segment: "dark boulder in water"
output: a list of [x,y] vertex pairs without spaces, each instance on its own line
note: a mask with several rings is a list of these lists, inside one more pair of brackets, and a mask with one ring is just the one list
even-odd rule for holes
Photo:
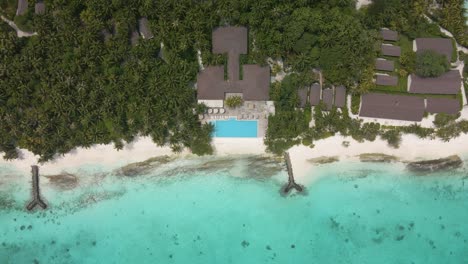
[[459,156],[455,155],[445,158],[413,162],[407,163],[407,167],[410,171],[423,173],[443,171],[446,170],[450,170],[458,168],[462,166],[463,162]]
[[155,169],[161,165],[168,163],[172,160],[169,156],[161,156],[159,157],[154,157],[142,162],[140,162],[132,163],[118,169],[116,173],[121,176],[133,177],[138,175],[142,175],[146,174]]

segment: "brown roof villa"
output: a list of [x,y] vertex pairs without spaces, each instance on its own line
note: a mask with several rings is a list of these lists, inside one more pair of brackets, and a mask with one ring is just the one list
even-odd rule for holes
[[321,99],[321,89],[319,84],[318,83],[314,83],[311,87],[310,92],[310,104],[313,106],[315,106],[319,104]]
[[385,40],[390,41],[397,41],[398,39],[398,33],[395,31],[387,29],[381,29],[380,33],[382,38]]
[[328,88],[324,90],[323,91],[323,101],[325,105],[325,109],[327,110],[331,110],[333,106],[333,89]]
[[224,66],[210,66],[198,74],[197,81],[197,96],[198,100],[225,100],[225,93],[242,93],[242,96],[245,101],[265,101],[269,99],[270,71],[269,67],[262,67],[258,65],[243,65],[243,80],[239,79],[239,54],[247,54],[247,29],[243,27],[221,27],[214,30],[212,35],[213,43],[213,53],[218,54],[228,54],[228,80],[224,80]]
[[299,99],[299,106],[300,108],[304,108],[305,107],[307,103],[308,93],[308,87],[304,87],[299,89],[298,88],[297,92]]
[[457,94],[460,92],[461,84],[461,78],[460,74],[458,70],[452,70],[438,77],[432,78],[423,78],[418,76],[414,74],[411,74],[408,81],[409,85],[409,93],[426,94]]
[[390,45],[384,44],[382,44],[381,47],[381,51],[383,55],[388,56],[399,57],[401,54],[401,50],[399,46]]
[[398,77],[394,76],[384,75],[376,75],[376,83],[377,85],[388,86],[394,86],[398,85]]
[[375,67],[377,70],[386,71],[393,71],[394,69],[394,62],[390,60],[381,59],[377,59],[375,62]]
[[386,94],[370,93],[362,96],[361,105],[361,109],[359,115],[363,117],[378,118],[411,121],[416,121],[418,122],[422,120],[425,110],[424,98],[414,96],[394,95]]
[[139,19],[139,29],[141,36],[145,39],[150,39],[154,37],[154,36],[150,29],[148,20],[146,17],[142,17],[144,18]]
[[26,0],[18,0],[17,9],[16,15],[23,15],[27,12],[28,6],[28,1]]
[[339,86],[335,88],[335,99],[334,103],[336,107],[341,108],[345,106],[346,100],[346,88],[343,86]]
[[35,4],[35,14],[42,15],[40,14],[44,14],[46,9],[45,4],[43,1],[40,1]]
[[443,98],[428,98],[427,101],[427,112],[432,113],[439,113],[452,114],[452,115],[456,114],[461,110],[460,101],[457,99]]
[[431,50],[438,53],[439,54],[444,55],[446,56],[449,63],[451,62],[453,47],[452,40],[447,38],[418,38],[415,40],[416,44],[416,48],[417,52],[428,50]]

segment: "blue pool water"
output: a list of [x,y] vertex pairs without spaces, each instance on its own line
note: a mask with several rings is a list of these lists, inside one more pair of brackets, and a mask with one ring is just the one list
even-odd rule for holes
[[244,138],[257,137],[257,127],[258,121],[252,120],[247,121],[245,120],[240,121],[233,118],[228,120],[221,120],[213,121],[215,128],[214,137],[235,137]]

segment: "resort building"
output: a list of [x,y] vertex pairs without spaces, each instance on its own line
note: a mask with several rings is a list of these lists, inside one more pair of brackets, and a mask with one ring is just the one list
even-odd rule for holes
[[319,84],[318,83],[314,83],[311,87],[310,92],[310,96],[309,100],[311,105],[314,106],[316,106],[320,103],[322,90]]
[[142,17],[144,18],[139,19],[138,26],[139,24],[139,31],[143,39],[152,39],[154,36],[150,29],[148,20],[146,17]]
[[395,31],[384,28],[382,28],[380,32],[381,37],[386,41],[397,41],[398,39],[398,33]]
[[375,80],[376,85],[389,86],[394,86],[398,85],[398,77],[394,76],[387,75],[383,75],[379,74],[380,75],[376,75],[376,82]]
[[398,46],[396,46],[388,44],[383,44],[382,43],[381,48],[382,55],[387,56],[396,57],[400,57],[401,53],[401,48]]
[[46,7],[44,2],[42,1],[40,1],[35,4],[35,14],[40,15],[44,14],[46,10]]
[[308,95],[308,87],[304,87],[299,89],[298,88],[297,95],[298,93],[299,103],[299,107],[304,109],[307,103]]
[[[227,66],[227,79],[225,79],[225,71],[224,66],[208,66],[197,75],[197,98],[199,103],[205,104],[208,108],[208,112],[204,115],[199,117],[205,122],[211,122],[215,123],[215,137],[222,137],[232,134],[221,132],[229,130],[236,131],[239,126],[247,123],[244,122],[251,121],[257,125],[253,126],[256,132],[257,137],[263,137],[266,130],[268,119],[268,115],[274,114],[274,103],[269,100],[270,74],[270,68],[257,65],[244,65],[240,66],[239,60],[240,54],[247,54],[248,50],[248,35],[247,28],[243,27],[219,27],[213,31],[212,36],[213,45],[212,50],[214,54],[227,54],[228,59]],[[242,98],[242,105],[238,107],[225,107],[224,103],[226,99],[234,96]],[[307,89],[298,92],[301,107],[307,103]],[[212,119],[228,119],[231,121],[215,120]]]
[[323,91],[323,101],[325,105],[325,110],[329,110],[328,111],[332,110],[333,104],[333,89],[329,88],[328,88],[324,90]]
[[370,93],[362,96],[361,103],[361,107],[359,115],[361,117],[379,118],[388,119],[420,122],[424,116],[425,108],[425,103],[423,98],[415,96],[394,95],[374,93]]
[[390,60],[387,60],[379,58],[380,59],[376,59],[375,64],[375,68],[376,70],[385,71],[394,71],[394,62]]
[[417,52],[425,51],[426,50],[430,50],[442,55],[445,55],[449,63],[451,62],[453,47],[452,40],[447,38],[417,38],[414,42],[414,50]]
[[438,77],[432,78],[424,78],[420,77],[415,74],[411,74],[408,78],[408,93],[425,94],[459,94],[461,87],[461,78],[459,70],[452,70]]
[[334,105],[339,108],[341,108],[345,107],[346,101],[346,88],[343,86],[339,86],[335,88],[335,98]]
[[23,15],[27,12],[28,8],[28,1],[26,0],[18,0],[17,9],[16,15],[18,16],[19,14],[19,16]]
[[442,113],[454,115],[458,113],[460,111],[461,107],[460,101],[458,99],[442,98],[430,98],[426,99],[426,111],[433,114]]

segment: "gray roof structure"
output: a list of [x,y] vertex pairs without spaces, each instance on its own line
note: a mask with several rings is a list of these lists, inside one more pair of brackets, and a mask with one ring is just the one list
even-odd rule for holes
[[427,112],[432,113],[442,113],[455,115],[456,114],[461,110],[460,101],[456,99],[444,98],[427,98],[427,103],[426,108]]
[[376,75],[376,83],[377,85],[388,86],[394,86],[398,85],[398,77],[394,76],[384,75]]
[[144,39],[152,39],[154,36],[150,29],[148,19],[145,17],[142,18],[138,20],[140,21],[138,22],[139,26],[139,31],[141,35]]
[[390,60],[380,59],[376,59],[375,63],[375,67],[377,70],[386,71],[394,71],[394,62]]
[[306,106],[308,97],[308,87],[303,87],[299,89],[298,88],[297,92],[299,99],[299,106],[300,108],[304,108]]
[[425,104],[423,98],[415,96],[396,95],[373,93],[362,95],[361,103],[361,107],[359,115],[363,117],[379,118],[418,122],[422,120],[425,110]]
[[314,106],[318,105],[320,103],[321,97],[321,89],[319,84],[317,83],[315,83],[311,86],[309,100],[311,105]]
[[26,0],[18,0],[17,9],[16,15],[23,15],[27,12],[28,8],[28,1]]
[[401,48],[398,46],[382,44],[381,46],[381,50],[382,54],[386,56],[399,57],[401,54]]
[[136,46],[138,43],[140,35],[139,34],[135,29],[131,34],[130,41],[130,42],[132,46]]
[[335,98],[334,105],[339,108],[345,107],[346,101],[346,88],[343,86],[339,86],[335,88]]
[[452,70],[438,77],[432,78],[424,78],[420,77],[415,74],[411,74],[410,77],[411,79],[408,92],[410,93],[425,94],[457,94],[460,92],[461,84],[461,78],[459,70]]
[[380,34],[383,39],[389,41],[397,41],[398,39],[398,33],[395,31],[387,29],[381,29]]
[[325,105],[325,109],[329,111],[330,110],[332,109],[333,105],[333,89],[329,88],[328,88],[324,90],[323,91],[323,101]]
[[419,52],[427,50],[430,50],[442,55],[445,55],[449,63],[451,62],[453,47],[452,40],[447,38],[418,38],[415,40],[416,44],[416,51]]
[[44,14],[46,10],[46,7],[44,2],[42,1],[40,1],[35,4],[35,14],[40,15]]
[[268,66],[264,67],[257,65],[242,65],[243,75],[243,79],[239,80],[239,58],[240,54],[247,54],[247,29],[243,27],[221,27],[214,30],[212,35],[213,43],[213,53],[218,54],[228,54],[228,62],[227,66],[228,74],[228,81],[224,80],[224,66],[210,66],[198,74],[197,81],[197,96],[199,100],[225,100],[225,93],[242,93],[242,96],[245,101],[265,101],[269,99],[270,69]]

